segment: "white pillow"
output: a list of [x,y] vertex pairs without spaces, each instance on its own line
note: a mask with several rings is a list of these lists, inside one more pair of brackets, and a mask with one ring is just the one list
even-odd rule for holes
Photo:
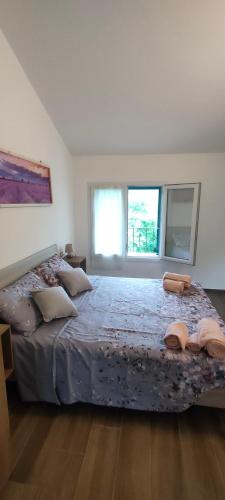
[[45,322],[49,322],[55,319],[73,316],[77,316],[78,314],[77,308],[76,308],[67,294],[63,288],[59,286],[60,287],[46,288],[32,290],[32,296],[42,315]]
[[93,289],[93,287],[86,274],[83,270],[82,268],[76,268],[71,270],[59,271],[57,274],[63,284],[71,296],[75,296],[78,293],[89,290]]

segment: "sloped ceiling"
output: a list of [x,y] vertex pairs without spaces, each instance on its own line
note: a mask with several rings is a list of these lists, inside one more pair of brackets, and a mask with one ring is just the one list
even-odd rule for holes
[[26,0],[0,0],[0,16],[1,28],[52,119],[70,150],[74,154],[112,154],[219,152],[225,151],[225,0]]

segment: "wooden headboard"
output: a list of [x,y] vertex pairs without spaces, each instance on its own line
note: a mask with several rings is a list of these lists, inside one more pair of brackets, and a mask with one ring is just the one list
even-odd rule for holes
[[26,273],[53,255],[58,252],[57,245],[54,244],[19,261],[5,268],[0,270],[0,289],[7,286],[15,281],[21,277]]

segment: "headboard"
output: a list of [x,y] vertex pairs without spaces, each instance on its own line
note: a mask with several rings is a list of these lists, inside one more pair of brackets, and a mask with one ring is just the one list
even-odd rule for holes
[[5,268],[0,270],[0,289],[7,286],[15,281],[24,275],[24,274],[40,264],[40,263],[49,258],[53,255],[58,252],[57,245],[54,244],[19,261]]

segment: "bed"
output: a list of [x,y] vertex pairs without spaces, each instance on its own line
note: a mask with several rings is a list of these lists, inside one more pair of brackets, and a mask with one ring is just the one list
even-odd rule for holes
[[[197,282],[181,296],[164,291],[161,280],[90,276],[94,289],[78,295],[73,300],[79,311],[79,317],[55,320],[48,324],[43,323],[30,335],[13,334],[13,345],[16,375],[22,399],[26,401],[45,401],[57,404],[71,404],[79,401],[101,405],[152,411],[183,411],[194,404],[225,408],[225,362],[211,358],[204,352],[199,355],[194,355],[188,352],[174,352],[165,348],[163,338],[167,325],[172,321],[179,318],[186,321],[190,331],[194,331],[198,320],[205,316],[211,316],[219,322],[225,333],[225,325],[202,288]],[[54,253],[56,248],[52,246],[0,272],[0,287],[5,286]]]

